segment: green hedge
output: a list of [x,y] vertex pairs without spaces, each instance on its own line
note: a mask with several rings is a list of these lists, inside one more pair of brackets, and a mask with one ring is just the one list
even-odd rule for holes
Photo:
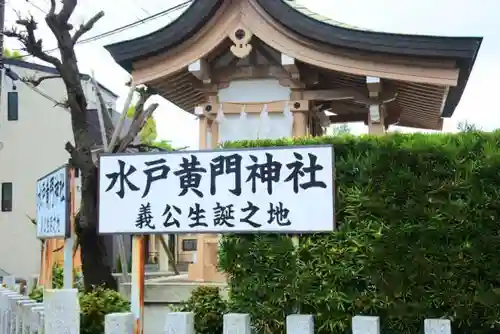
[[219,334],[223,333],[223,316],[227,311],[227,303],[221,298],[219,287],[199,286],[192,293],[186,304],[174,309],[175,311],[184,312],[193,312],[195,316],[195,330],[197,334]]
[[500,330],[500,182],[500,132],[489,133],[469,132],[456,134],[397,134],[380,137],[356,137],[350,136],[230,143],[226,147],[242,147],[333,144],[335,151],[337,232],[326,234],[302,235],[297,254],[289,237],[278,235],[241,235],[224,237],[220,254],[220,266],[229,276],[231,311],[250,313],[258,333],[279,333],[283,331],[284,317],[298,309],[302,314],[315,314],[317,333],[345,333],[349,331],[351,317],[358,314],[380,316],[384,333],[421,333],[424,318],[446,317],[452,320],[455,333],[491,333]]

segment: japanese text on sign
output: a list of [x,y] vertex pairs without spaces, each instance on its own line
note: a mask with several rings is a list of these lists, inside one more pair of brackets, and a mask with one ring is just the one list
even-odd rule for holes
[[210,232],[222,233],[241,232],[276,232],[281,233],[331,231],[334,227],[333,148],[326,146],[289,147],[249,150],[233,150],[119,155],[102,155],[100,160],[99,211],[99,233],[177,233]]
[[66,236],[69,221],[68,192],[68,170],[65,165],[37,181],[36,188],[36,211],[37,233],[37,237],[41,239],[54,238],[62,238]]

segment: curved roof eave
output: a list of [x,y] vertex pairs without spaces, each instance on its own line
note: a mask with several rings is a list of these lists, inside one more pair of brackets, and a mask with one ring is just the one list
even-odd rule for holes
[[275,20],[288,29],[309,39],[334,46],[363,51],[413,56],[455,58],[472,58],[483,38],[475,37],[452,37],[417,35],[400,34],[371,31],[339,24],[332,24],[331,20],[325,21],[316,19],[311,15],[306,15],[303,10],[298,10],[297,5],[292,5],[295,1],[285,0],[256,0],[263,9]]
[[[459,101],[463,92],[482,41],[482,37],[451,37],[397,34],[371,31],[345,25],[329,19],[318,19],[318,15],[304,10],[292,0],[256,0],[259,4],[274,20],[295,33],[316,42],[338,47],[368,52],[397,55],[451,59],[456,60],[459,65],[460,73],[458,85],[450,89],[443,112],[443,117],[450,117]],[[185,12],[169,25],[147,35],[133,39],[105,46],[117,63],[130,72],[134,61],[155,55],[173,48],[194,35],[200,30],[222,5],[223,0],[195,0]]]
[[125,69],[130,72],[132,71],[132,63],[137,60],[155,55],[168,50],[180,44],[197,33],[219,8],[224,0],[194,0],[192,4],[176,19],[168,25],[149,34],[132,39],[119,42],[105,46],[117,63]]

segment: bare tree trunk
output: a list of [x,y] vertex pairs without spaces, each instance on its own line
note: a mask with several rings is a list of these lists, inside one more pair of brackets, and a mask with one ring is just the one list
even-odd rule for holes
[[[17,38],[21,42],[28,53],[41,60],[52,64],[58,71],[59,75],[50,75],[36,79],[24,80],[36,86],[44,80],[60,77],[64,82],[67,93],[67,101],[58,105],[69,109],[75,145],[66,142],[66,149],[70,155],[73,167],[80,169],[81,179],[81,205],[77,216],[75,229],[81,253],[85,290],[89,291],[96,286],[102,286],[113,289],[117,289],[117,283],[111,273],[111,262],[105,246],[106,237],[98,235],[97,227],[98,219],[98,170],[93,161],[91,149],[92,141],[88,131],[88,114],[86,97],[83,88],[74,47],[80,37],[90,30],[97,21],[104,16],[104,12],[99,12],[87,22],[83,24],[72,34],[73,26],[68,22],[77,4],[77,0],[62,0],[62,7],[56,14],[56,0],[50,0],[51,7],[46,16],[45,21],[56,39],[59,47],[60,59],[48,54],[43,50],[42,41],[36,38],[35,33],[37,25],[32,16],[25,19],[20,18],[15,22],[26,30],[20,31],[14,29],[3,32],[5,36]],[[114,135],[108,151],[123,151],[127,148],[144,125],[147,119],[159,105],[153,104],[144,109],[145,102],[153,94],[147,89],[138,89],[140,97],[136,106],[132,124],[129,131],[123,138],[119,138],[120,125]],[[128,100],[130,104],[131,94]]]
[[20,18],[15,22],[24,27],[26,31],[20,32],[15,29],[4,31],[5,36],[16,37],[30,54],[55,66],[66,87],[67,99],[65,105],[71,113],[71,121],[75,145],[65,144],[75,168],[79,169],[81,173],[81,183],[82,194],[80,210],[75,230],[80,244],[85,288],[90,291],[94,286],[101,286],[114,289],[118,288],[116,282],[112,276],[104,245],[104,239],[97,234],[97,188],[98,173],[91,154],[92,141],[88,132],[87,112],[87,102],[83,89],[74,48],[76,41],[85,33],[90,30],[93,26],[105,13],[100,12],[87,22],[79,27],[72,36],[70,32],[73,28],[69,20],[77,4],[77,0],[63,0],[61,10],[56,14],[56,0],[50,0],[51,8],[44,19],[58,42],[61,60],[46,53],[42,47],[42,41],[37,39],[35,35],[37,24],[32,17],[25,19]]
[[[105,245],[105,237],[98,235],[97,230],[98,213],[96,209],[97,205],[97,168],[94,168],[93,174],[89,175],[84,179],[82,172],[82,197],[80,213],[76,228],[76,232],[80,248],[85,290],[90,291],[95,286],[102,286],[112,289],[117,289],[117,283],[113,276],[109,263],[110,263]],[[93,227],[83,227],[89,225]]]

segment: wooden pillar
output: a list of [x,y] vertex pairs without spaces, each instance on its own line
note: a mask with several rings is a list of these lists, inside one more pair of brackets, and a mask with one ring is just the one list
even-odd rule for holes
[[[218,235],[214,234],[197,234],[197,247],[195,263],[190,264],[188,268],[188,279],[195,281],[223,281],[224,279],[223,275],[217,271]],[[218,144],[218,123],[214,120],[210,121],[204,116],[200,116],[199,133],[199,149],[216,148]],[[211,134],[210,140],[207,139],[209,130]]]
[[218,147],[219,135],[219,124],[214,120],[213,120],[210,125],[210,130],[211,134],[210,138],[211,138],[210,148],[215,149]]
[[381,105],[379,96],[382,89],[382,84],[380,78],[376,77],[367,77],[366,82],[370,99],[374,102],[369,106],[368,125],[368,130],[369,134],[376,135],[381,135],[385,134],[385,130],[383,106]]
[[208,121],[206,117],[204,116],[200,116],[199,121],[199,149],[206,149],[207,147],[207,139],[208,125]]
[[308,120],[307,113],[303,111],[295,111],[297,112],[293,112],[293,137],[303,137],[307,135],[308,133]]

